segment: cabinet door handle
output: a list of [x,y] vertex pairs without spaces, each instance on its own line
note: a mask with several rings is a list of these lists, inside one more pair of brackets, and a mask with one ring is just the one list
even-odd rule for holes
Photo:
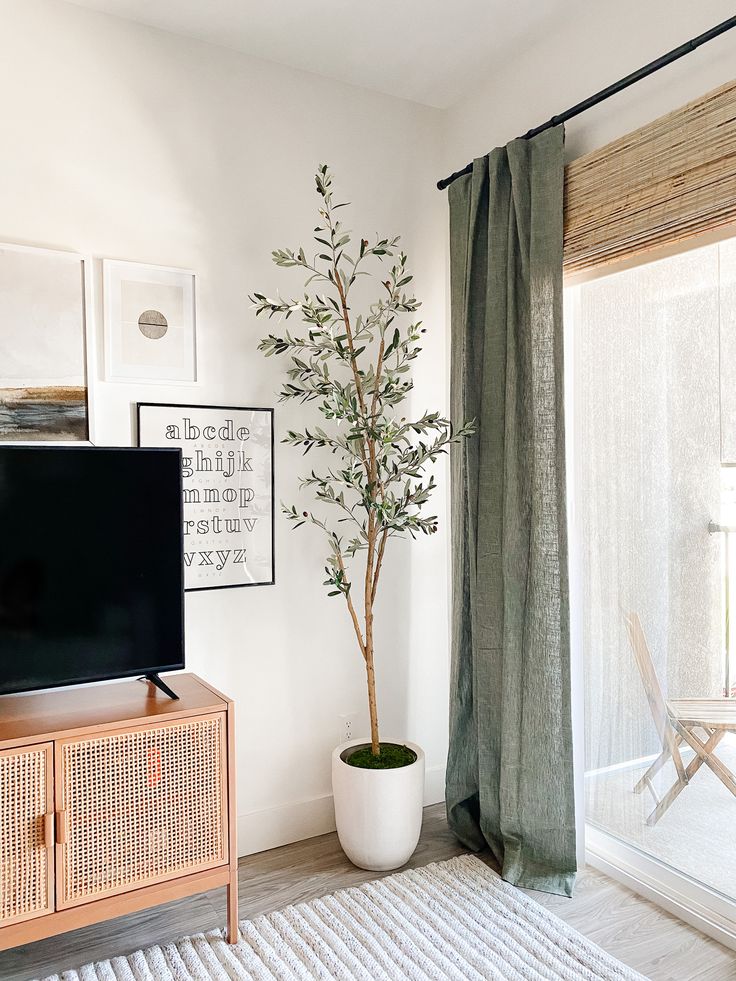
[[67,810],[62,810],[56,813],[56,839],[58,844],[66,844],[68,837],[68,833]]
[[45,813],[43,820],[44,822],[44,846],[47,850],[52,848],[54,843],[54,820],[55,816],[53,812]]

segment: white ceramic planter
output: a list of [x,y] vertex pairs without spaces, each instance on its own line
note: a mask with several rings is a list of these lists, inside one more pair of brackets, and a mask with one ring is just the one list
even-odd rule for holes
[[365,739],[357,739],[341,744],[332,753],[332,782],[337,830],[340,843],[348,858],[358,867],[373,871],[393,870],[407,862],[415,849],[420,835],[424,792],[425,757],[420,747],[412,743],[388,739],[381,742],[393,742],[405,745],[416,753],[417,760],[408,766],[383,770],[373,770],[350,766],[341,757],[345,750],[370,743]]

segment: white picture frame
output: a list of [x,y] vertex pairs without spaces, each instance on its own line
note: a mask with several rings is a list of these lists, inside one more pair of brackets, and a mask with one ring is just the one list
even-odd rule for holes
[[196,298],[195,273],[191,270],[143,264],[129,261],[102,259],[105,380],[113,382],[192,383],[197,382],[196,336]]
[[[94,443],[94,398],[96,357],[92,257],[77,252],[4,242],[0,244],[0,264],[5,257],[12,264],[0,271],[0,442],[43,443]],[[15,337],[22,339],[24,346],[15,344]],[[13,414],[23,416],[19,426]],[[36,396],[43,392],[43,407]],[[12,393],[25,392],[22,400]],[[54,399],[54,389],[61,394]]]

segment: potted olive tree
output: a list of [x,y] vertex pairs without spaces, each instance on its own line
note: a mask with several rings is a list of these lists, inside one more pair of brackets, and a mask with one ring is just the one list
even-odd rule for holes
[[[320,200],[318,226],[314,229],[315,253],[308,255],[303,248],[277,250],[271,254],[277,266],[300,268],[307,276],[302,295],[292,300],[255,293],[251,296],[257,315],[302,321],[299,331],[282,330],[263,339],[258,347],[266,356],[285,355],[290,361],[279,399],[314,404],[326,423],[288,432],[284,440],[307,453],[315,447],[332,453],[334,462],[304,476],[300,488],[311,491],[319,511],[283,505],[283,511],[295,528],[309,522],[325,533],[328,549],[325,586],[345,603],[366,672],[371,737],[338,746],[333,755],[333,787],[338,835],[346,854],[357,866],[377,870],[395,868],[406,862],[416,847],[421,825],[425,759],[418,745],[380,740],[375,677],[375,613],[381,574],[391,538],[436,533],[437,517],[423,514],[436,482],[425,470],[453,443],[472,433],[469,425],[454,431],[449,421],[433,411],[409,421],[400,408],[413,388],[410,373],[424,328],[412,318],[420,305],[411,292],[406,255],[398,249],[398,238],[359,239],[356,246],[336,214],[345,204],[334,204],[330,171],[322,164],[316,174],[316,187]],[[358,277],[376,276],[381,295],[360,315],[351,306]]]

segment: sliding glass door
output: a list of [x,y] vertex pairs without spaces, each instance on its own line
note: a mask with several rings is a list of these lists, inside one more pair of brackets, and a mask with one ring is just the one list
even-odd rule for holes
[[[736,729],[736,702],[721,702],[736,694],[736,240],[728,240],[567,288],[566,295],[566,356],[568,360],[568,418],[573,631],[583,670],[584,718],[585,817],[589,827],[628,847],[635,867],[637,854],[729,900],[736,899],[736,781],[736,736],[718,729],[732,717]],[[699,752],[673,720],[683,707],[682,699],[692,699],[686,727],[707,750]]]

